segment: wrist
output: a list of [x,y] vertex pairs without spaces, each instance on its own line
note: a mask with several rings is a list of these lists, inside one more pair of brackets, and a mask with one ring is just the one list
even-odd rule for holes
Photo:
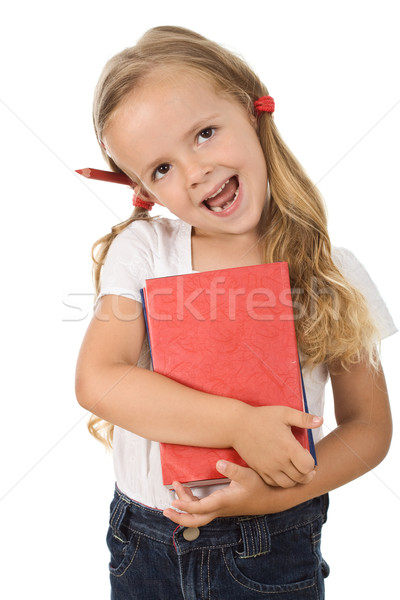
[[242,448],[243,438],[248,435],[252,415],[254,411],[254,407],[238,400],[235,409],[231,411],[229,418],[228,432],[229,438],[229,446],[235,449],[240,455],[240,451]]

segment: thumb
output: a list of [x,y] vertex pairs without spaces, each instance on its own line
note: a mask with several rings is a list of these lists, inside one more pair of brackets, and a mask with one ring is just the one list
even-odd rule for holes
[[216,469],[227,478],[240,483],[245,477],[249,469],[245,467],[239,465],[235,463],[223,460],[219,460],[216,464]]
[[323,418],[320,416],[318,416],[301,411],[294,409],[289,409],[290,411],[288,415],[287,424],[289,425],[298,427],[306,429],[312,429],[317,428],[321,426],[323,422]]

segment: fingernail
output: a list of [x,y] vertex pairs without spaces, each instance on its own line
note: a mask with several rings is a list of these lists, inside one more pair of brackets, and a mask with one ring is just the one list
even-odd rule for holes
[[322,417],[314,416],[312,420],[313,423],[320,423],[322,421]]
[[225,461],[221,460],[219,460],[216,465],[217,468],[219,472],[225,472],[227,467],[227,463]]

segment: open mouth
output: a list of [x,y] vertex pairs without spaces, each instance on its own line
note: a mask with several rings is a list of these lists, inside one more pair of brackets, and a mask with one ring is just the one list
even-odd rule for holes
[[229,179],[211,196],[205,199],[203,202],[207,209],[213,212],[222,212],[231,207],[237,198],[239,193],[239,183],[236,175]]

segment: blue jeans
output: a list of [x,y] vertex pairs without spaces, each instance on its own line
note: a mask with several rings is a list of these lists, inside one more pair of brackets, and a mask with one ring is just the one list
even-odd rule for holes
[[280,513],[255,517],[218,518],[199,529],[178,527],[159,511],[142,505],[131,500],[116,489],[111,509],[107,542],[111,555],[110,570],[111,600],[249,600],[270,598],[276,600],[322,600],[324,596],[324,579],[329,573],[329,568],[320,553],[321,528],[326,519],[328,495],[322,496]]

